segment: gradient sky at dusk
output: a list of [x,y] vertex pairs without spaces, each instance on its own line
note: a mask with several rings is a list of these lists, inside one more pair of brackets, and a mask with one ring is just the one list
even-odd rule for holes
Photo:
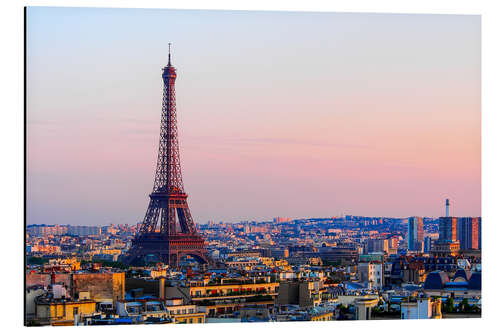
[[325,217],[343,214],[398,217],[444,215],[444,199],[450,197],[454,216],[481,216],[480,17],[470,15],[429,15],[206,11],[30,7],[27,16],[27,223],[87,224],[135,223],[143,219],[152,188],[158,147],[162,88],[161,69],[167,62],[168,42],[173,42],[172,61],[178,72],[176,87],[182,170],[191,211],[197,222],[271,219],[276,216],[301,217]]

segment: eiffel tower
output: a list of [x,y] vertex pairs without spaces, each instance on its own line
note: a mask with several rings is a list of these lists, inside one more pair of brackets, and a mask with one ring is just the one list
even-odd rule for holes
[[143,221],[140,226],[124,261],[131,264],[151,255],[158,260],[173,267],[178,267],[180,259],[184,256],[189,255],[196,259],[201,265],[213,262],[207,252],[204,239],[198,234],[190,212],[187,200],[188,195],[184,192],[180,162],[177,124],[175,90],[176,70],[171,64],[170,43],[169,44],[168,66],[164,67],[162,77],[164,83],[159,148],[155,179],[152,193],[150,195],[150,201]]

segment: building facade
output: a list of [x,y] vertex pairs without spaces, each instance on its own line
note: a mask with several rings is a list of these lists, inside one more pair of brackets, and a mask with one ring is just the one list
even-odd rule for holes
[[413,251],[423,251],[422,245],[423,239],[423,217],[408,217],[408,250]]
[[441,299],[439,298],[432,299],[428,297],[423,297],[421,298],[408,300],[401,303],[401,319],[442,319],[441,308]]
[[447,216],[449,217],[440,217],[439,220],[439,242],[444,243],[449,242],[447,243],[452,243],[456,241],[457,241],[457,217],[453,217]]
[[361,262],[358,266],[358,277],[359,281],[368,285],[369,287],[377,289],[381,289],[384,285],[383,264],[381,263],[365,262]]
[[480,217],[460,217],[457,222],[457,237],[460,243],[460,249],[464,250],[475,249],[479,249],[479,242],[480,236],[479,231]]

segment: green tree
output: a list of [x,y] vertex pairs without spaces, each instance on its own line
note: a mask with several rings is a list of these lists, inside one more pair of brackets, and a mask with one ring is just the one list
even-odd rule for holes
[[28,257],[27,259],[27,263],[33,265],[41,265],[47,263],[49,260],[45,258],[39,257]]
[[445,303],[443,303],[443,308],[442,310],[447,313],[451,313],[454,312],[454,302],[453,298],[449,297],[448,297]]
[[342,304],[341,303],[338,307],[340,311],[340,313],[345,314],[349,313],[349,311],[348,307]]
[[470,304],[469,305],[468,300],[469,299],[465,298],[460,302],[459,307],[459,311],[462,312],[467,313],[471,312],[472,308]]

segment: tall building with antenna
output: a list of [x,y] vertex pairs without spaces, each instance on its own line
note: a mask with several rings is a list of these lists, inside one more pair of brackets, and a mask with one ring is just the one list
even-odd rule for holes
[[439,256],[458,255],[460,248],[460,243],[458,240],[458,218],[450,216],[450,203],[449,199],[445,199],[445,216],[439,217],[439,239],[434,244],[432,251],[435,255]]

